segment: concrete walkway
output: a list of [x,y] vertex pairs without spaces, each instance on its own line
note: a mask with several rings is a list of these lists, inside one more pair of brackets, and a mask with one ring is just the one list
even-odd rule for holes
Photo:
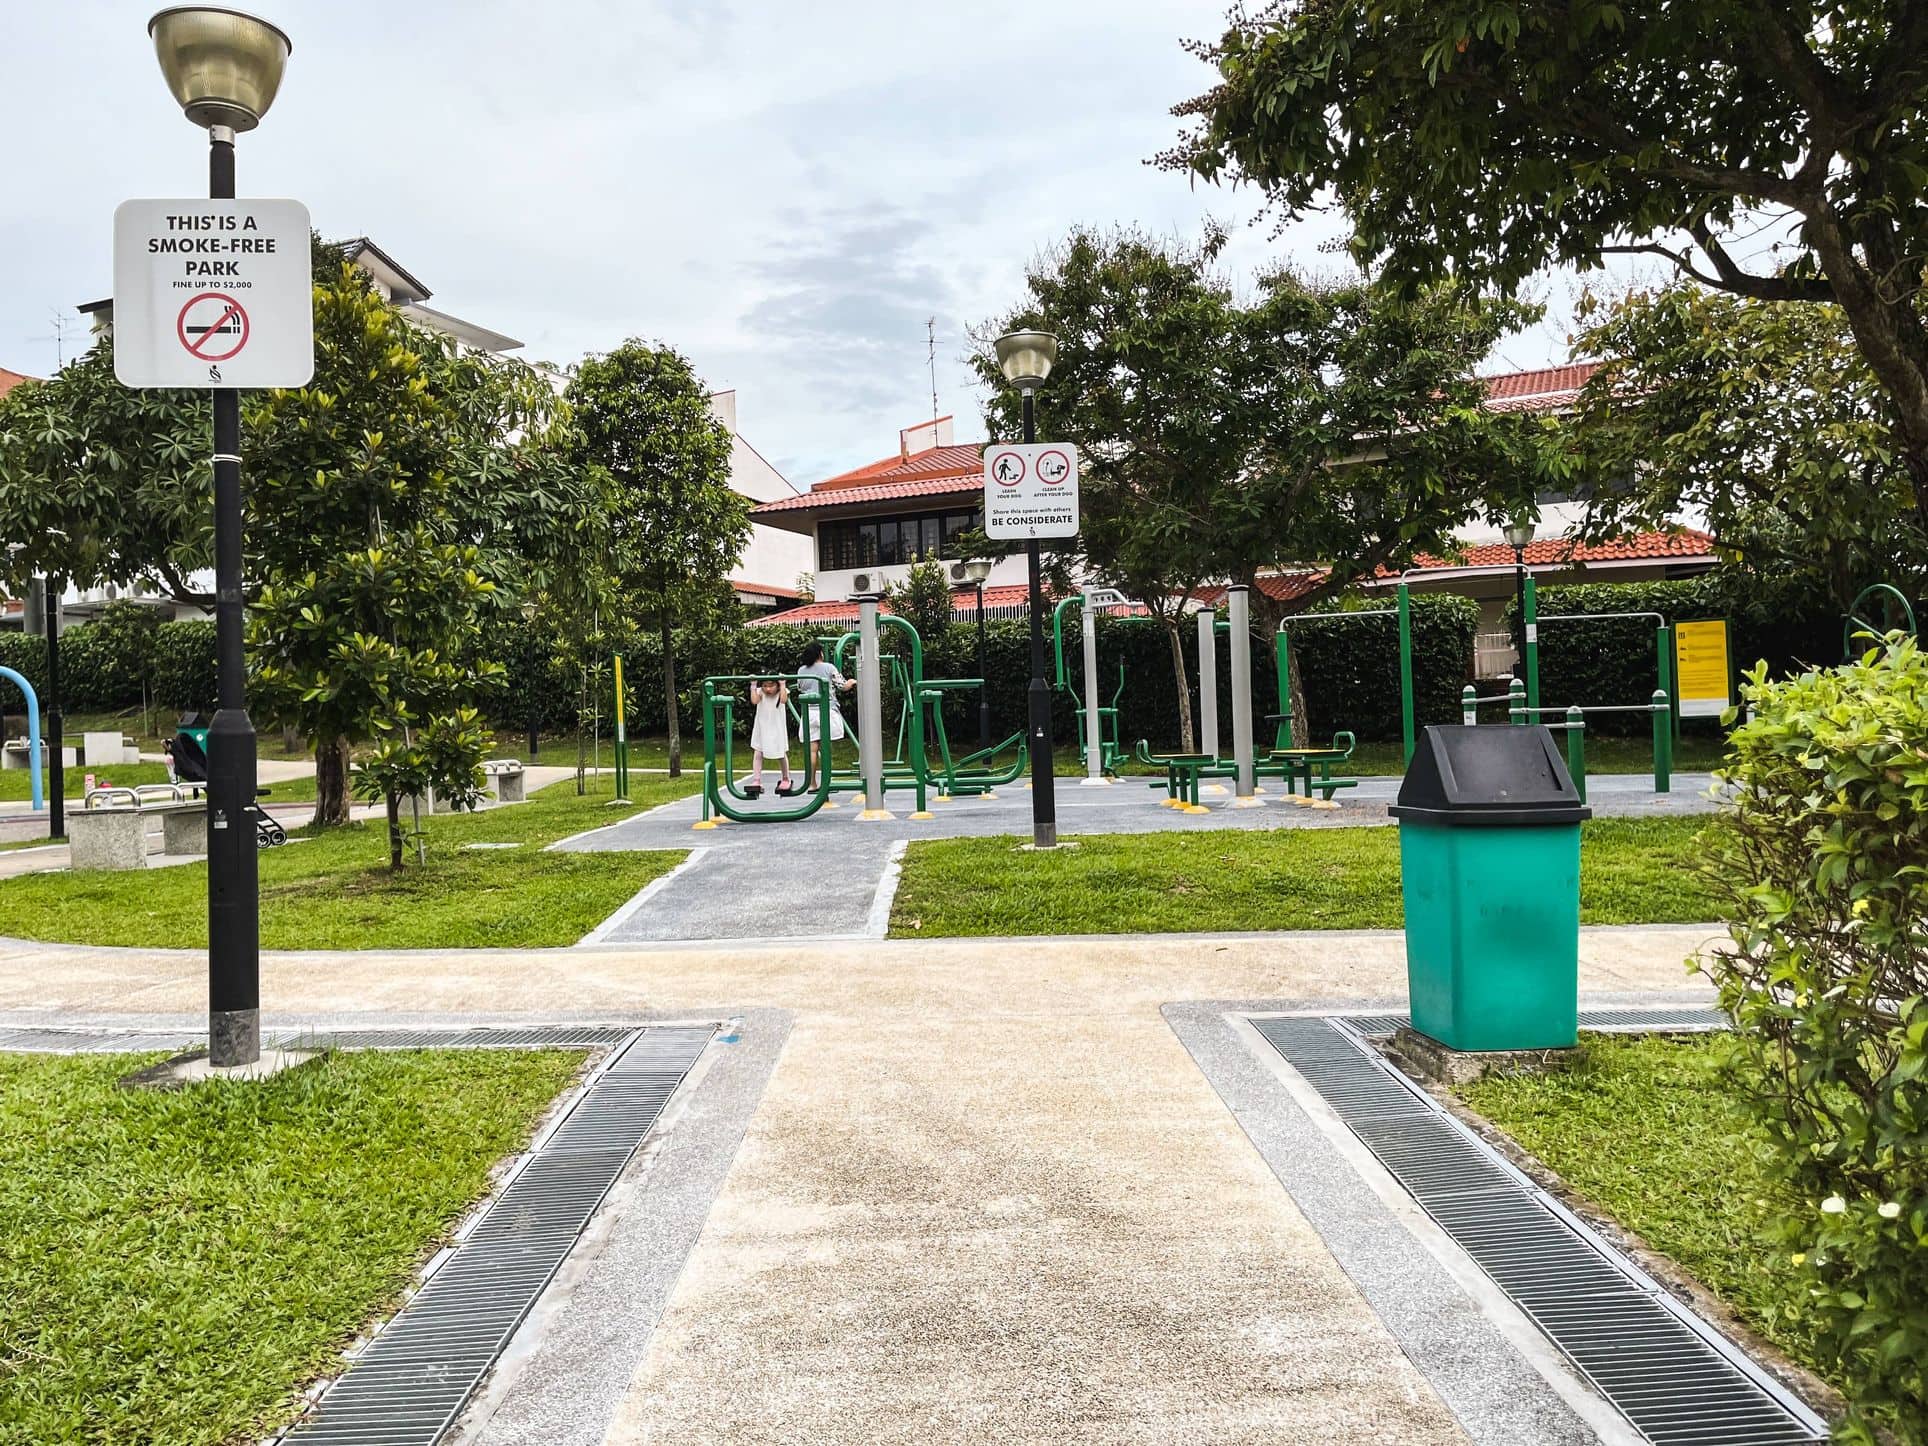
[[[889,793],[891,820],[860,821],[848,794],[806,819],[788,823],[726,822],[713,830],[695,830],[702,804],[692,795],[551,846],[562,851],[701,849],[683,869],[651,886],[645,906],[609,922],[596,941],[612,945],[681,940],[736,941],[775,936],[804,939],[875,938],[885,933],[895,864],[907,842],[922,839],[1031,833],[1031,792],[1021,781],[998,789],[991,795],[930,802],[931,820],[911,820],[914,794]],[[1164,793],[1144,778],[1129,777],[1108,785],[1086,786],[1077,778],[1057,780],[1055,795],[1059,834],[1068,840],[1082,834],[1385,826],[1400,779],[1366,778],[1335,809],[1311,808],[1288,802],[1274,780],[1256,807],[1234,807],[1229,794],[1210,797],[1205,814],[1187,814],[1160,806]],[[1628,817],[1702,813],[1714,808],[1705,774],[1677,775],[1674,793],[1654,795],[1647,775],[1603,775],[1589,780],[1596,817]],[[796,806],[767,794],[756,804],[736,803],[739,811],[755,812]]]
[[[611,1418],[575,1421],[569,1440],[852,1443],[1009,1440],[1438,1443],[1474,1440],[1405,1355],[1240,1129],[1159,1011],[1170,1000],[1397,1001],[1403,996],[1403,941],[1397,932],[1165,939],[902,941],[734,948],[264,955],[266,1024],[407,1023],[428,1015],[474,1018],[723,1017],[752,1006],[789,1011],[792,1033],[656,1332],[632,1350],[612,1347],[597,1368],[626,1377]],[[200,954],[0,943],[0,1024],[200,1016],[206,965]],[[1584,930],[1583,990],[1681,989],[1689,983],[1680,963],[1708,929]],[[565,1388],[533,1371],[498,1392]]]

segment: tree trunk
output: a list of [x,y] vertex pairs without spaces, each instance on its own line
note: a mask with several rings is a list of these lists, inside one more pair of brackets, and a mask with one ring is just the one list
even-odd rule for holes
[[388,827],[391,872],[399,872],[403,869],[404,839],[400,821],[400,800],[391,792],[386,798],[386,811]]
[[1292,746],[1317,746],[1313,743],[1303,684],[1303,667],[1293,666],[1289,681],[1288,704],[1292,717],[1290,723],[1290,742]]
[[587,741],[583,722],[588,713],[588,670],[585,664],[580,670],[579,685],[578,715],[576,733],[578,743],[576,771],[576,788],[579,797],[586,795]]
[[679,727],[675,661],[673,653],[671,629],[666,616],[660,630],[664,675],[664,684],[667,703],[668,755],[668,773],[672,779],[681,775],[681,747]]
[[329,740],[318,739],[315,745],[317,787],[315,812],[311,823],[318,827],[342,825],[349,821],[348,779],[351,747],[345,737],[336,737]]
[[1184,655],[1179,618],[1161,619],[1167,633],[1170,647],[1179,708],[1181,751],[1191,753],[1199,751],[1195,746],[1194,729],[1194,716],[1191,702],[1190,685]]

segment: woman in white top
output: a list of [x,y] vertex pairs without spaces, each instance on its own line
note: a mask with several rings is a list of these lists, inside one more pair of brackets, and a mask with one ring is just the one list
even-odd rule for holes
[[[846,679],[836,667],[824,658],[822,644],[813,641],[806,649],[800,673],[808,676],[799,682],[799,699],[809,746],[810,768],[813,776],[820,767],[820,731],[822,726],[820,690],[827,687],[848,692],[855,688],[855,681]],[[833,693],[829,707],[830,738],[833,743],[845,737],[845,727]]]

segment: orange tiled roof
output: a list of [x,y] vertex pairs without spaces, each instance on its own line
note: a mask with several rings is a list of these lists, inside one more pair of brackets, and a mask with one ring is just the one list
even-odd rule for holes
[[[1714,538],[1702,530],[1684,529],[1635,533],[1602,543],[1586,544],[1569,537],[1536,540],[1525,549],[1525,562],[1531,566],[1708,557],[1714,553]],[[1515,560],[1512,546],[1502,542],[1465,548],[1463,560],[1454,561],[1421,554],[1416,560],[1416,570],[1455,570],[1514,566]]]
[[1581,388],[1598,368],[1599,363],[1578,363],[1564,366],[1516,372],[1480,378],[1487,390],[1487,408],[1496,411],[1532,411],[1555,410],[1572,404]]
[[[824,622],[855,622],[859,615],[859,605],[849,601],[823,601],[749,620],[745,626]],[[1009,584],[986,587],[985,592],[985,609],[987,617],[1002,609],[1021,609],[1028,603],[1028,584]],[[954,589],[952,595],[953,613],[974,619],[976,610],[976,588]],[[879,603],[880,611],[888,613],[893,611],[887,601]]]
[[810,492],[761,504],[750,510],[753,518],[781,512],[851,506],[868,502],[889,501],[909,498],[982,494],[982,463],[977,461],[968,475],[882,481],[866,484],[857,481],[828,488],[828,484],[820,484]]
[[0,367],[0,397],[4,396],[14,388],[24,382],[37,379]]

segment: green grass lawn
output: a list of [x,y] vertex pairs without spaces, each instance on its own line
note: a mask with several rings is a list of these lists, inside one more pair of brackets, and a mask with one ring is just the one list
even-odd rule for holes
[[[469,815],[424,816],[429,858],[426,868],[410,863],[399,875],[387,871],[386,825],[379,821],[326,830],[261,854],[261,943],[268,948],[540,947],[572,944],[649,882],[686,856],[680,851],[578,854],[542,852],[545,843],[616,821],[630,812],[609,805],[609,782],[580,799],[569,780],[538,792],[525,804]],[[160,947],[206,946],[206,865],[195,863],[161,869],[112,873],[41,873],[0,881],[0,933],[61,942]],[[694,776],[675,781],[651,778],[632,780],[631,796],[641,808],[685,795],[698,786]],[[462,843],[517,842],[516,849],[464,851]]]
[[[84,800],[86,775],[91,772],[116,787],[168,782],[165,764],[151,763],[108,765],[96,769],[83,766],[64,770],[64,797],[70,806],[77,806]],[[25,802],[31,799],[31,772],[25,768],[0,771],[0,802]],[[43,774],[43,798],[51,784],[51,778]]]
[[1686,1269],[1789,1355],[1820,1371],[1798,1269],[1764,1234],[1764,1201],[1785,1203],[1780,1186],[1765,1175],[1759,1162],[1768,1140],[1743,1114],[1714,1071],[1721,1041],[1706,1037],[1689,1040],[1583,1035],[1579,1063],[1572,1070],[1552,1074],[1490,1078],[1460,1091],[1466,1103],[1502,1129],[1594,1205]]
[[[1397,830],[1382,827],[1079,836],[1075,845],[1046,853],[1026,852],[1017,836],[914,841],[907,854],[892,913],[891,934],[899,936],[1120,933],[1287,929],[1395,928],[1403,925]],[[1694,839],[1705,819],[1598,819],[1582,824],[1581,919],[1596,924],[1694,922],[1715,917],[1714,901],[1694,871]]]
[[0,1441],[220,1445],[269,1435],[293,1417],[301,1388],[338,1365],[340,1349],[398,1300],[413,1272],[487,1187],[490,1167],[525,1144],[542,1112],[580,1067],[580,1053],[502,1050],[332,1054],[260,1083],[210,1081],[173,1093],[121,1088],[120,1077],[163,1056],[0,1056]]

